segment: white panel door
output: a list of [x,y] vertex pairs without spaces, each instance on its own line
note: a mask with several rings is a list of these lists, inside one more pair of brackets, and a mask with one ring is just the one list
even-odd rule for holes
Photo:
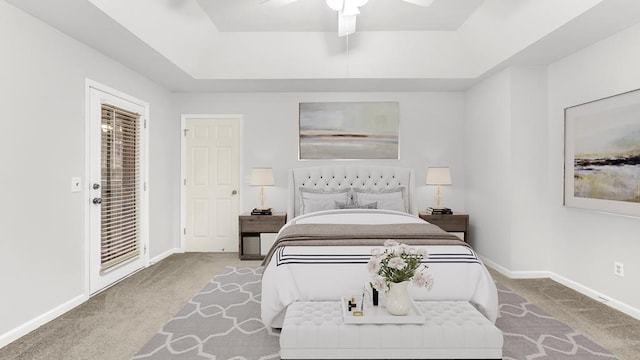
[[238,250],[238,220],[239,204],[238,200],[239,176],[239,118],[186,118],[185,123],[185,147],[186,179],[184,179],[185,193],[185,252],[233,252]]

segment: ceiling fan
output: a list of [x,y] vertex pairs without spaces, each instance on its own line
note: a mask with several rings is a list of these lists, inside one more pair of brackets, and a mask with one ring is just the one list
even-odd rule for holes
[[[356,16],[360,13],[359,8],[367,4],[368,0],[326,0],[327,6],[338,13],[338,36],[345,36],[355,32]],[[266,4],[274,6],[283,6],[298,0],[261,0],[261,4]],[[434,0],[400,0],[408,3],[423,7],[429,7]]]

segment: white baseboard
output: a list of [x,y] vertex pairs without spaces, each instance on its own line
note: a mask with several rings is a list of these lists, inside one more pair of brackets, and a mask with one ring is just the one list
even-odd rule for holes
[[618,300],[609,297],[601,293],[583,285],[554,273],[551,273],[551,279],[587,296],[605,304],[615,309],[639,320],[640,320],[640,309],[633,307]]
[[16,340],[52,320],[60,316],[85,302],[89,298],[83,294],[77,296],[70,300],[39,316],[16,328],[6,333],[0,335],[0,348],[1,348]]
[[512,271],[488,259],[481,256],[482,261],[488,266],[494,269],[507,277],[515,279],[538,278],[549,278],[588,297],[598,301],[630,316],[640,320],[640,309],[631,306],[620,301],[607,296],[584,285],[559,275],[550,271]]
[[484,257],[480,256],[482,261],[488,266],[508,277],[514,279],[542,278],[546,278],[551,277],[551,272],[542,270],[534,271],[513,271],[506,268]]
[[182,249],[178,248],[174,248],[168,250],[149,260],[149,265],[151,265],[155,264],[176,253],[181,253],[185,252]]
[[[90,298],[86,295],[80,295],[49,311],[6,333],[0,335],[0,348],[1,348],[16,340],[41,326],[67,312],[80,305]],[[159,262],[171,255],[177,253],[185,252],[179,248],[173,248],[149,260],[149,266]]]

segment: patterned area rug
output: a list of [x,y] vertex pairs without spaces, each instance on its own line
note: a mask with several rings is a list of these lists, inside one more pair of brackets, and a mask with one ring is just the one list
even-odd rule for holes
[[503,353],[503,359],[507,360],[534,359],[551,359],[555,360],[568,359],[592,360],[599,359],[618,359],[607,350],[596,344],[545,312],[516,293],[498,283],[500,311],[500,316],[496,322],[496,326],[502,330],[504,338]]
[[[223,273],[215,276],[205,288],[195,295],[183,309],[177,313],[132,359],[174,360],[178,359],[189,360],[209,359],[224,360],[256,360],[279,359],[279,332],[265,327],[260,320],[260,279],[263,268],[229,268]],[[578,359],[583,360],[616,359],[612,354],[502,285],[498,284],[501,316],[495,325],[503,331],[504,337],[503,360],[544,359]]]
[[260,319],[260,304],[262,267],[254,268],[244,267],[240,268],[228,267],[224,273],[217,275],[178,312],[132,359],[151,359],[156,360],[173,359],[196,360],[202,359],[231,360],[256,360],[279,359],[279,332],[266,328]]

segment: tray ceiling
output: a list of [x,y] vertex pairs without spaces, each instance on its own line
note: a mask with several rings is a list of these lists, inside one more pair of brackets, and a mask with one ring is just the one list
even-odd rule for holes
[[397,0],[369,0],[358,15],[356,33],[346,39],[337,36],[337,14],[326,6],[325,0],[299,0],[281,7],[261,5],[261,0],[5,0],[59,30],[174,91],[447,91],[464,89],[488,75],[510,65],[533,65],[548,64],[615,33],[640,22],[640,0],[435,0],[430,7],[422,8]]

